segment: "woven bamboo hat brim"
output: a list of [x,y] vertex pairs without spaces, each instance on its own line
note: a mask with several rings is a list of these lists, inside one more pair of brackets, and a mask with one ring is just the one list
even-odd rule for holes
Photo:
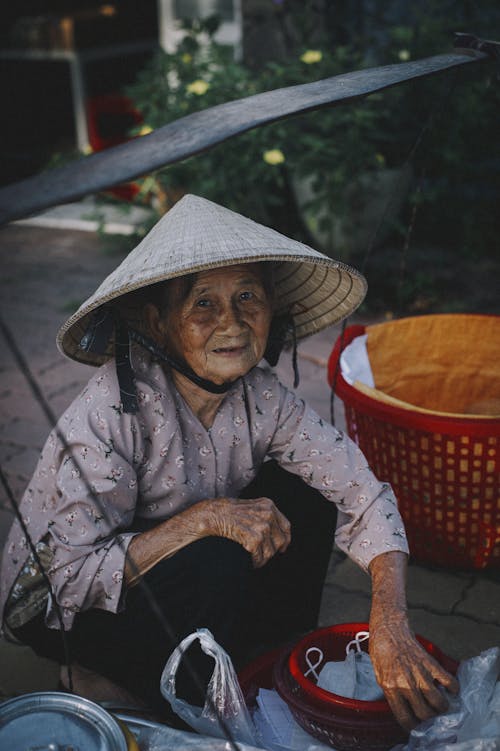
[[127,257],[102,283],[96,291],[60,329],[57,339],[58,348],[71,359],[88,364],[99,365],[113,355],[113,341],[104,355],[83,351],[79,345],[91,322],[94,312],[103,305],[112,303],[131,326],[142,329],[142,311],[146,294],[137,292],[153,284],[184,275],[214,268],[245,263],[272,262],[275,285],[275,313],[289,312],[293,315],[298,339],[313,334],[351,314],[361,303],[366,293],[366,281],[359,272],[273,230],[201,197],[186,195],[162,218]]

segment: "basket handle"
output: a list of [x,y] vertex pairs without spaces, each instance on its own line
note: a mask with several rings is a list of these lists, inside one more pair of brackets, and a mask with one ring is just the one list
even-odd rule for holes
[[346,655],[348,655],[353,646],[358,654],[362,652],[360,645],[363,642],[368,640],[370,635],[368,631],[358,631],[355,635],[354,639],[349,642],[346,647]]
[[[321,649],[313,646],[307,649],[305,657],[306,664],[308,665],[308,670],[304,673],[304,677],[306,677],[311,673],[314,677],[317,682],[319,680],[319,676],[316,671],[323,661],[324,655]],[[309,655],[314,652],[317,653],[317,658],[316,662],[312,663]]]

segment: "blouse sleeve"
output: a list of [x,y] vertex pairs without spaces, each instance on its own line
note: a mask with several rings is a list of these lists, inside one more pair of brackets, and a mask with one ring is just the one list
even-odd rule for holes
[[384,552],[395,551],[409,552],[403,522],[397,507],[397,502],[390,485],[377,479],[370,469],[362,452],[350,438],[323,419],[300,399],[280,384],[281,389],[279,415],[276,429],[267,453],[285,469],[298,475],[309,485],[317,489],[327,499],[334,502],[338,508],[338,517],[335,541],[340,548],[365,570],[373,558]]
[[[49,523],[50,544],[54,554],[49,573],[55,596],[62,609],[65,625],[70,626],[76,612],[93,607],[117,613],[122,604],[122,585],[126,551],[134,533],[125,532],[131,527],[137,501],[137,479],[134,464],[136,437],[139,433],[134,427],[134,416],[122,414],[119,408],[102,403],[87,410],[76,410],[64,416],[59,425],[59,430],[64,439],[57,441],[54,466],[56,495],[54,512]],[[47,625],[56,627],[58,623],[53,607],[49,602]]]

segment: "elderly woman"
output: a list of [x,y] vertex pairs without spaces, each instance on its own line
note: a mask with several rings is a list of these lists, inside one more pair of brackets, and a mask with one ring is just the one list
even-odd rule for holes
[[[377,677],[399,721],[407,728],[447,707],[437,683],[456,691],[456,682],[419,645],[409,628],[405,600],[406,540],[392,489],[374,477],[357,447],[279,382],[271,370],[258,365],[264,357],[274,365],[284,342],[309,335],[350,314],[364,298],[365,282],[361,275],[303,245],[202,198],[185,195],[62,328],[57,341],[63,352],[76,360],[101,366],[50,435],[20,508],[39,559],[30,554],[24,532],[15,521],[5,548],[2,575],[3,627],[7,635],[60,662],[63,686],[69,681],[65,664],[71,660],[75,690],[94,699],[112,698],[120,688],[167,717],[158,681],[167,657],[182,637],[200,627],[207,627],[240,665],[257,647],[286,641],[316,625],[321,589],[335,529],[337,545],[372,576],[370,651]],[[179,694],[201,702],[190,674],[185,673]],[[205,681],[211,666],[193,651],[192,664]],[[59,631],[63,624],[67,635],[66,654]]]

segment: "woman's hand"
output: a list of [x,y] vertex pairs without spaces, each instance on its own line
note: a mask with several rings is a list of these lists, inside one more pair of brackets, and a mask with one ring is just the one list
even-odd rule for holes
[[216,498],[200,501],[146,532],[136,535],[129,544],[125,568],[125,581],[127,586],[132,586],[148,571],[160,561],[173,555],[188,544],[207,536],[221,536],[232,540],[242,545],[251,555],[255,567],[262,567],[276,553],[285,551],[291,539],[289,522],[269,498],[247,499]]
[[276,553],[286,551],[291,539],[290,523],[269,498],[262,497],[253,499],[242,499],[220,498],[213,499],[199,503],[196,507],[205,525],[205,534],[224,537],[232,540],[240,544],[251,554],[254,567],[258,568],[264,566]]
[[453,693],[458,692],[458,683],[419,643],[411,632],[406,615],[406,613],[387,615],[381,619],[370,618],[370,654],[376,677],[397,720],[405,729],[410,730],[424,720],[446,711],[449,704],[438,686],[443,686]]
[[397,720],[407,731],[422,721],[447,710],[448,703],[439,688],[439,684],[453,693],[458,692],[458,681],[445,670],[416,640],[409,626],[406,609],[405,588],[406,554],[391,552],[376,557],[370,564],[370,572],[372,576],[372,605],[370,619],[370,654],[376,677]]

